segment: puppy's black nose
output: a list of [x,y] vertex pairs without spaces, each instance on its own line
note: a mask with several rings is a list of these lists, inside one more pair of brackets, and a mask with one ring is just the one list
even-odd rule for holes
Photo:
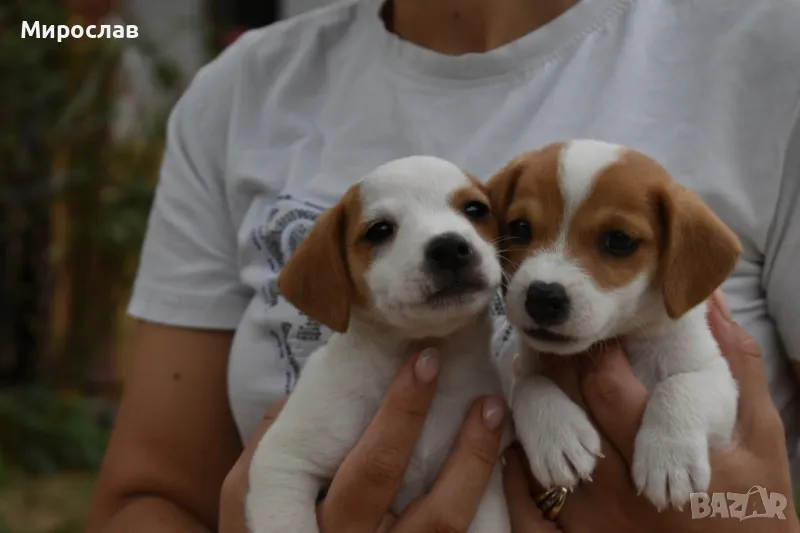
[[562,324],[567,320],[570,309],[570,301],[566,291],[563,285],[556,283],[549,283],[537,281],[530,284],[528,288],[525,304],[526,311],[533,320],[539,325],[544,327],[555,326]]
[[447,233],[435,237],[430,240],[426,248],[425,253],[426,261],[431,268],[442,271],[457,271],[472,264],[475,258],[475,254],[473,249],[466,239],[455,233]]

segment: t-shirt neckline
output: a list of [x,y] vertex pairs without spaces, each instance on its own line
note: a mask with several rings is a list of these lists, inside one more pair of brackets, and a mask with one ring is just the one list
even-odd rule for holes
[[382,51],[382,59],[392,68],[412,75],[456,81],[472,81],[502,76],[536,63],[544,61],[570,42],[576,41],[600,26],[606,17],[623,8],[634,0],[581,0],[559,16],[543,26],[516,40],[485,53],[470,53],[458,56],[442,54],[402,39],[387,29],[380,13],[387,0],[364,0],[364,14],[373,38]]

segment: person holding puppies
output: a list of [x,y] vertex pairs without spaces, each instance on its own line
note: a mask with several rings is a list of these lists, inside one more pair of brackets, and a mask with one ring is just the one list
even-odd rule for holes
[[[345,0],[273,26],[246,33],[198,74],[171,114],[161,175],[129,312],[139,321],[131,343],[132,361],[119,414],[98,484],[88,532],[246,532],[243,504],[252,449],[293,389],[307,356],[327,340],[331,332],[289,305],[276,286],[278,275],[317,217],[368,170],[395,158],[418,154],[439,156],[484,181],[523,151],[573,138],[593,138],[633,147],[659,160],[682,185],[696,192],[742,242],[742,257],[723,288],[732,313],[715,303],[709,319],[741,390],[734,443],[711,456],[711,492],[747,493],[755,485],[786,497],[785,518],[693,519],[689,508],[660,512],[632,489],[629,472],[632,443],[646,397],[618,350],[592,356],[595,364],[553,368],[555,382],[590,413],[608,450],[591,477],[555,504],[538,502],[547,491],[528,476],[524,457],[513,447],[505,457],[506,491],[515,531],[797,532],[792,485],[800,482],[797,373],[800,345],[797,266],[800,262],[800,60],[800,7],[795,1],[695,0]],[[437,381],[437,360],[412,356],[398,373],[377,414],[335,476],[316,513],[321,531],[467,531],[500,443],[497,417],[509,417],[507,405],[487,418],[482,397],[469,412],[435,488],[396,518],[385,512],[408,461]],[[515,344],[498,303],[494,354],[502,363],[514,355]]]

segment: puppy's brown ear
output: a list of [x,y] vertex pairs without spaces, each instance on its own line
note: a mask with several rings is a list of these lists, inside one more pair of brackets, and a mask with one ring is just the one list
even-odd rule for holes
[[717,217],[715,213],[693,192],[671,182],[662,193],[660,199],[663,221],[664,235],[659,275],[665,306],[670,318],[676,319],[704,301],[726,280],[733,270],[742,251],[741,243],[735,233]]
[[346,226],[346,209],[343,201],[322,214],[315,223],[311,231],[292,255],[278,276],[278,287],[286,299],[310,318],[323,324],[338,332],[345,332],[349,324],[350,309],[353,291],[348,267],[345,244]]
[[510,162],[487,181],[487,187],[491,205],[491,209],[500,224],[500,233],[504,234],[506,222],[506,212],[512,202],[517,185],[523,170],[523,165],[522,158],[518,157]]

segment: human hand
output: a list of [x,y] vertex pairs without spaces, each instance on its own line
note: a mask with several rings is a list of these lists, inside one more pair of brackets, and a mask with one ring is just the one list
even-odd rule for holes
[[[765,487],[769,493],[786,497],[786,507],[781,510],[785,519],[754,518],[742,521],[736,518],[692,519],[691,509],[658,512],[650,502],[637,494],[632,484],[630,472],[635,437],[650,394],[634,376],[626,358],[617,345],[592,359],[582,358],[577,373],[575,362],[553,364],[550,376],[576,401],[587,408],[604,437],[603,450],[606,457],[598,462],[592,482],[580,485],[568,498],[558,519],[559,525],[568,533],[636,532],[673,533],[794,533],[800,531],[793,500],[789,467],[782,423],[770,397],[763,363],[757,343],[739,326],[733,322],[720,294],[711,301],[709,323],[740,387],[739,413],[734,441],[726,448],[711,450],[712,478],[709,493],[731,493],[746,494],[754,486]],[[764,512],[764,507],[754,494],[745,513]],[[534,500],[518,497],[516,507],[524,506],[531,512],[536,509]],[[511,451],[511,456],[516,458],[515,469],[528,473],[523,458]],[[529,477],[531,493],[535,496],[543,490]],[[730,513],[730,501],[726,499],[724,507]]]
[[250,464],[258,444],[265,433],[273,424],[286,402],[287,398],[283,398],[267,411],[261,423],[242,452],[238,459],[227,475],[221,487],[218,532],[223,533],[248,533],[245,515],[245,504],[247,495]]
[[[431,492],[414,502],[397,518],[388,511],[400,486],[435,393],[438,358],[413,357],[401,368],[385,396],[379,411],[337,471],[324,499],[318,504],[317,517],[321,533],[353,532],[404,533],[432,531],[466,532],[474,516],[498,455],[506,409],[502,399],[496,396],[477,399],[466,417],[457,441]],[[247,531],[243,517],[244,501],[247,484],[247,473],[254,448],[277,415],[268,415],[223,486],[221,517],[227,517],[228,526],[220,525],[220,533],[243,533]]]
[[401,483],[436,390],[435,375],[439,368],[434,359],[423,365],[419,359],[413,357],[399,372],[385,396],[382,406],[365,432],[336,473],[325,498],[319,506],[317,515],[321,533],[336,533],[341,531],[370,533],[374,531],[400,533],[435,531],[466,532],[478,507],[498,455],[506,408],[501,397],[487,397],[476,400],[469,412],[453,449],[430,492],[413,503],[396,519],[388,510]]

